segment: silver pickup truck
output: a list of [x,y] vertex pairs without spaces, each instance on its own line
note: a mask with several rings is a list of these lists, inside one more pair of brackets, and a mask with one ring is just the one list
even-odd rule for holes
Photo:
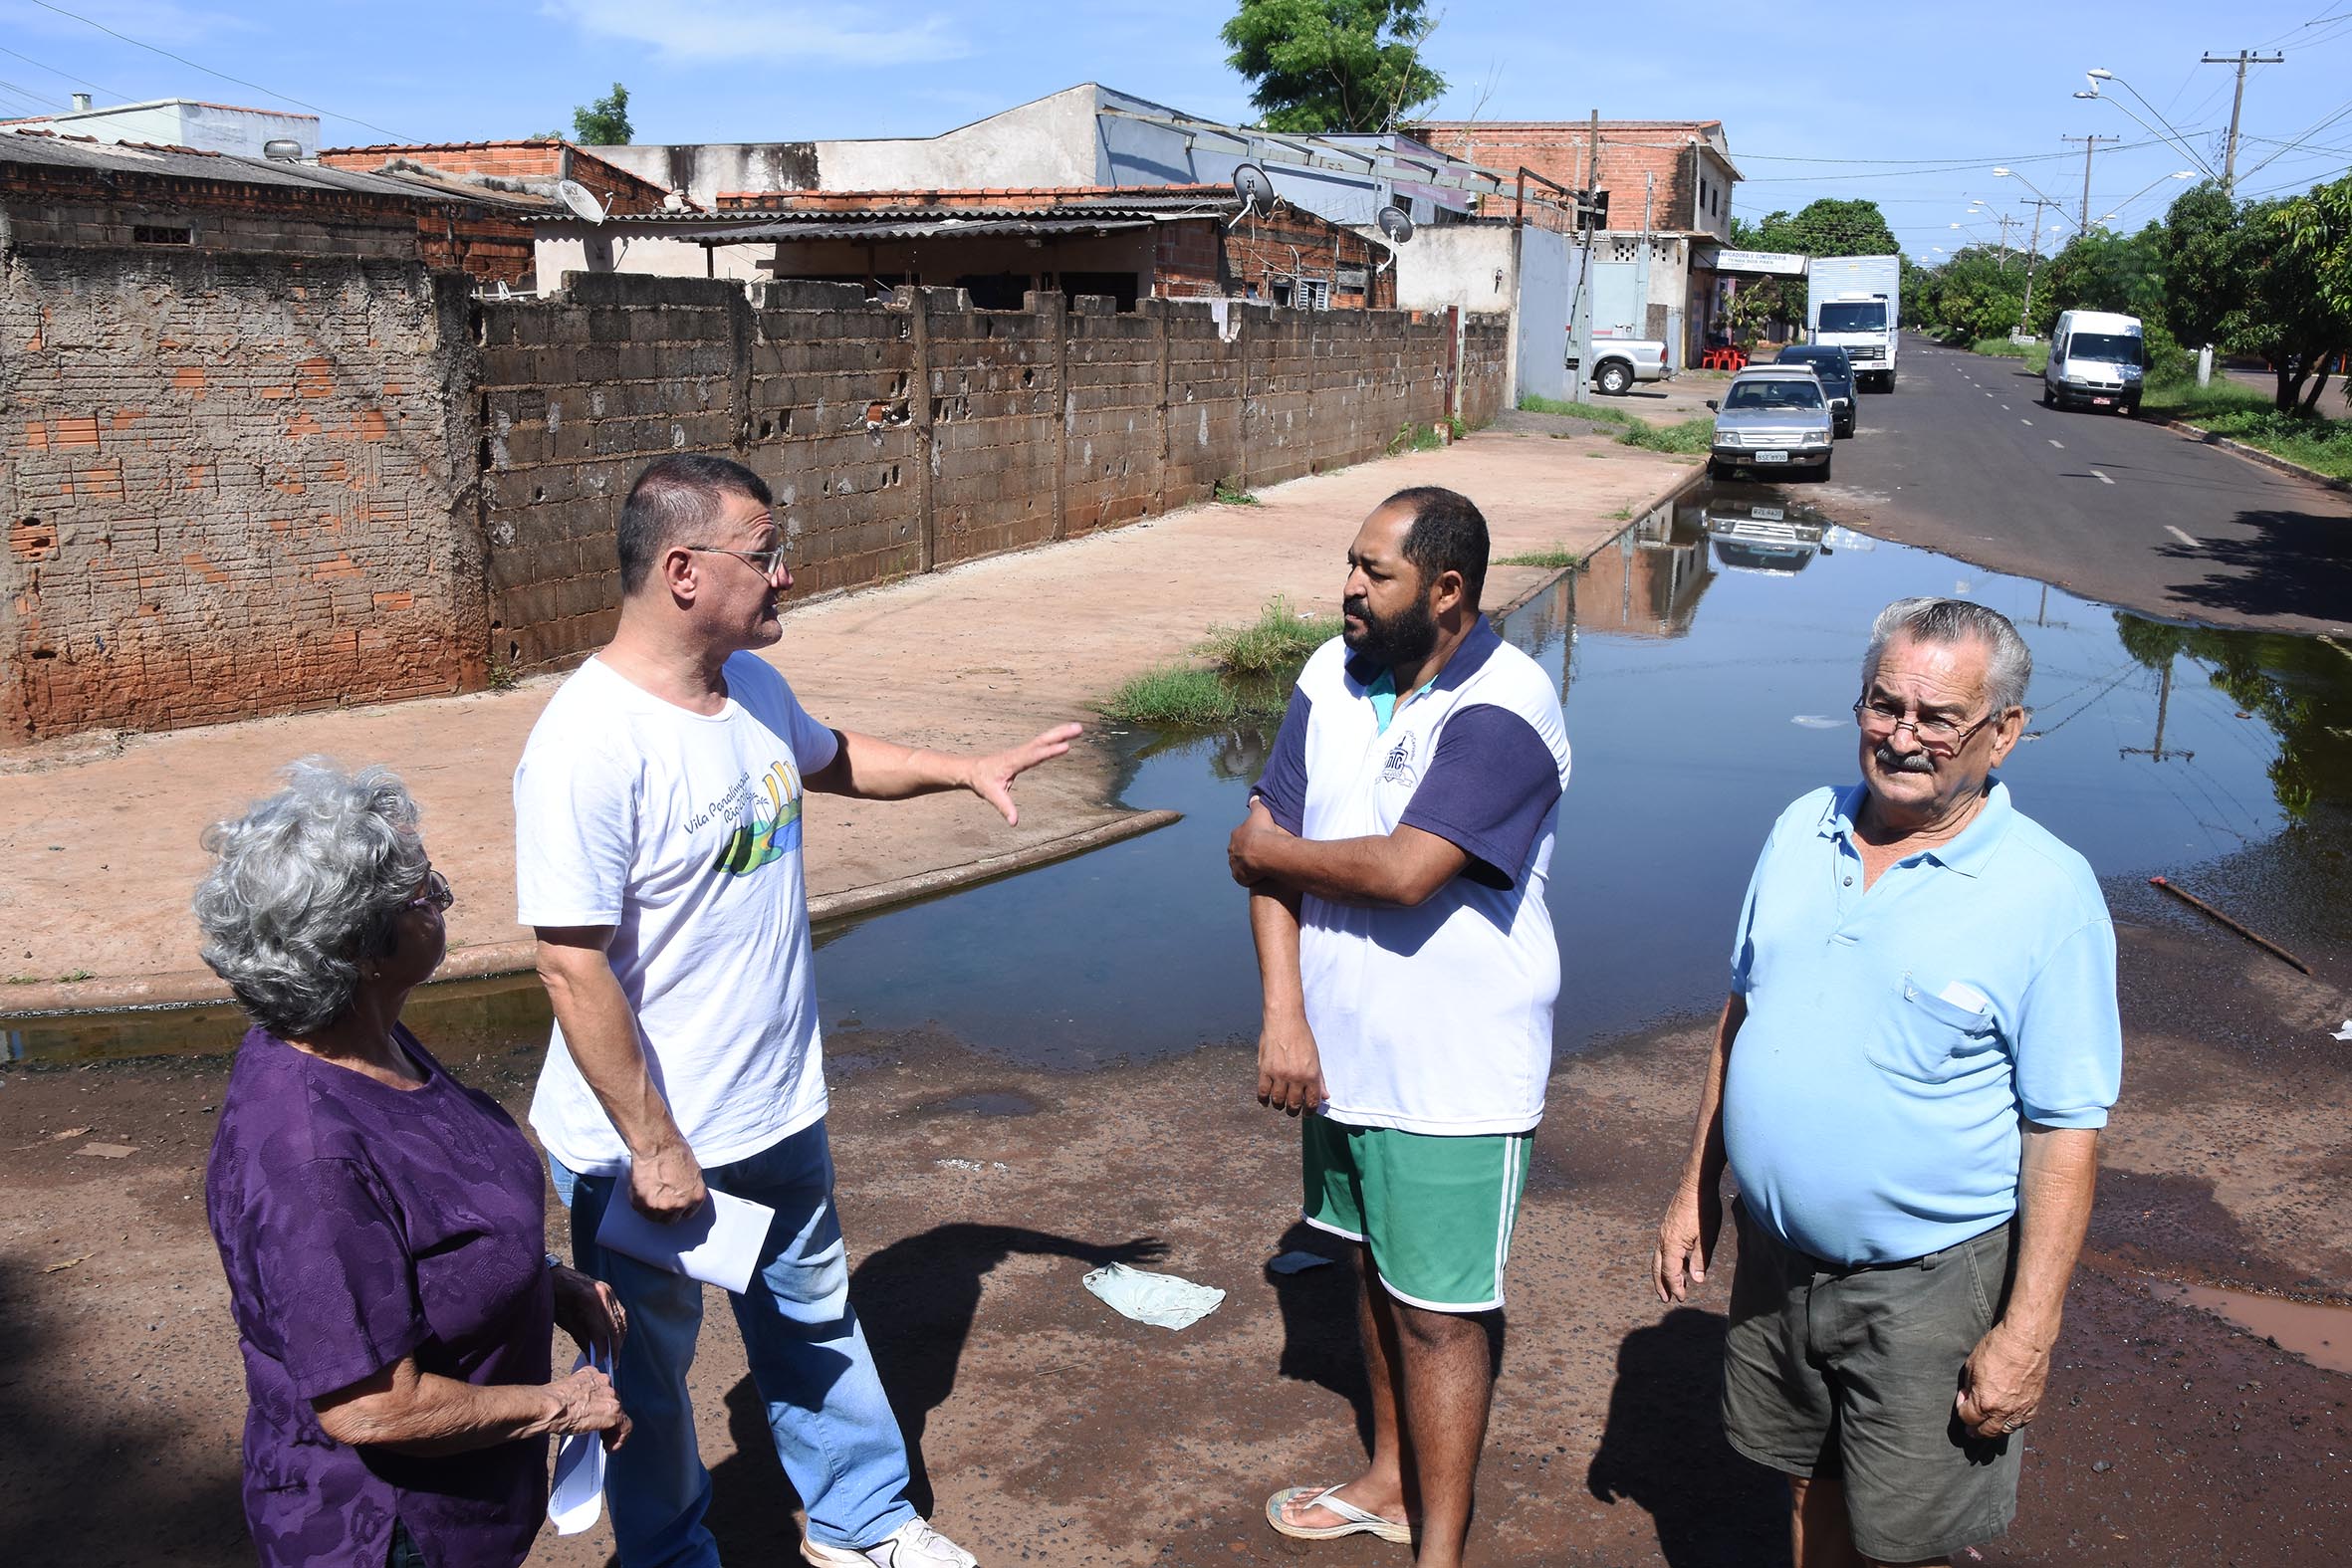
[[[1618,338],[1596,338],[1593,344],[1594,363],[1589,377],[1594,388],[1607,395],[1624,395],[1635,383],[1669,379],[1674,372],[1667,361],[1667,345],[1661,340]],[[1572,338],[1567,346],[1565,363],[1571,370],[1577,365],[1576,346]]]

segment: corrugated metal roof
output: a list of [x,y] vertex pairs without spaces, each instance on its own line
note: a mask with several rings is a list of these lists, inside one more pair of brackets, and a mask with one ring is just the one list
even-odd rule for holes
[[1000,218],[933,218],[919,221],[893,220],[878,221],[823,218],[775,221],[703,229],[679,237],[703,244],[774,243],[821,240],[887,241],[939,238],[1032,237],[1071,234],[1097,234],[1151,227],[1154,218],[1140,216],[1123,217]]
[[455,202],[504,210],[540,208],[544,203],[449,185],[288,161],[249,158],[218,152],[134,142],[105,142],[79,137],[20,130],[0,133],[0,162],[117,174],[124,173],[300,190],[334,190],[407,201]]

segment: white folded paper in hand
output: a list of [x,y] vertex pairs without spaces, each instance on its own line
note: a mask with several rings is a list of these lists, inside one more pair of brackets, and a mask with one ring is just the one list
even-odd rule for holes
[[667,1224],[648,1218],[627,1201],[626,1182],[617,1183],[596,1233],[597,1243],[643,1262],[742,1294],[755,1271],[774,1213],[771,1208],[713,1190],[699,1213]]
[[[548,1516],[560,1535],[575,1535],[594,1526],[600,1514],[605,1465],[605,1451],[600,1432],[570,1434],[559,1442]],[[612,1371],[608,1355],[602,1352],[581,1356],[573,1371],[591,1364],[609,1377]]]
[[1214,1311],[1224,1300],[1226,1292],[1169,1274],[1138,1270],[1119,1262],[1087,1272],[1082,1281],[1086,1289],[1124,1316],[1151,1325],[1180,1330]]

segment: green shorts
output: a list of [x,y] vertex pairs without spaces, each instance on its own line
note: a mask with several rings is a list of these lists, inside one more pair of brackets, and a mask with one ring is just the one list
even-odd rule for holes
[[1318,1114],[1301,1120],[1304,1187],[1303,1219],[1316,1229],[1366,1244],[1382,1286],[1396,1299],[1431,1310],[1466,1313],[1499,1309],[1504,1303],[1503,1279],[1516,1217],[1529,1167],[1532,1133],[1445,1136],[1340,1124]]

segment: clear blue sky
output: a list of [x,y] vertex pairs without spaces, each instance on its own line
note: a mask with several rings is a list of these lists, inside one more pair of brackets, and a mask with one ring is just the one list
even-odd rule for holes
[[[1995,210],[2023,211],[2033,193],[1990,170],[2004,163],[2062,202],[2070,226],[2082,191],[2082,155],[2062,134],[2122,135],[2094,164],[2090,216],[2120,209],[2123,228],[2157,217],[2179,186],[2164,177],[2201,159],[2219,169],[2234,73],[2197,58],[2253,46],[2288,56],[2249,75],[2239,167],[2244,194],[2303,188],[2352,166],[2352,0],[2117,0],[1932,5],[1906,0],[1751,6],[1664,0],[1634,7],[1540,0],[1434,0],[1445,12],[1427,54],[1453,86],[1438,115],[1481,118],[1721,117],[1745,176],[1734,210],[1751,218],[1826,195],[1876,198],[1914,256],[1962,241],[1950,227],[1978,197]],[[183,66],[30,0],[0,0],[0,112],[37,113],[84,88],[105,102],[178,96],[283,108],[291,98],[323,110],[327,143],[486,138],[568,126],[572,108],[626,82],[638,140],[768,140],[931,133],[1089,79],[1214,118],[1247,119],[1247,87],[1224,65],[1222,0],[853,4],[701,0],[543,0],[516,5],[339,0],[60,0],[64,10],[195,63]],[[2116,104],[2072,100],[2090,66],[2113,70],[2147,101],[2105,90],[2152,126],[2169,119],[2196,155],[2166,145]]]

